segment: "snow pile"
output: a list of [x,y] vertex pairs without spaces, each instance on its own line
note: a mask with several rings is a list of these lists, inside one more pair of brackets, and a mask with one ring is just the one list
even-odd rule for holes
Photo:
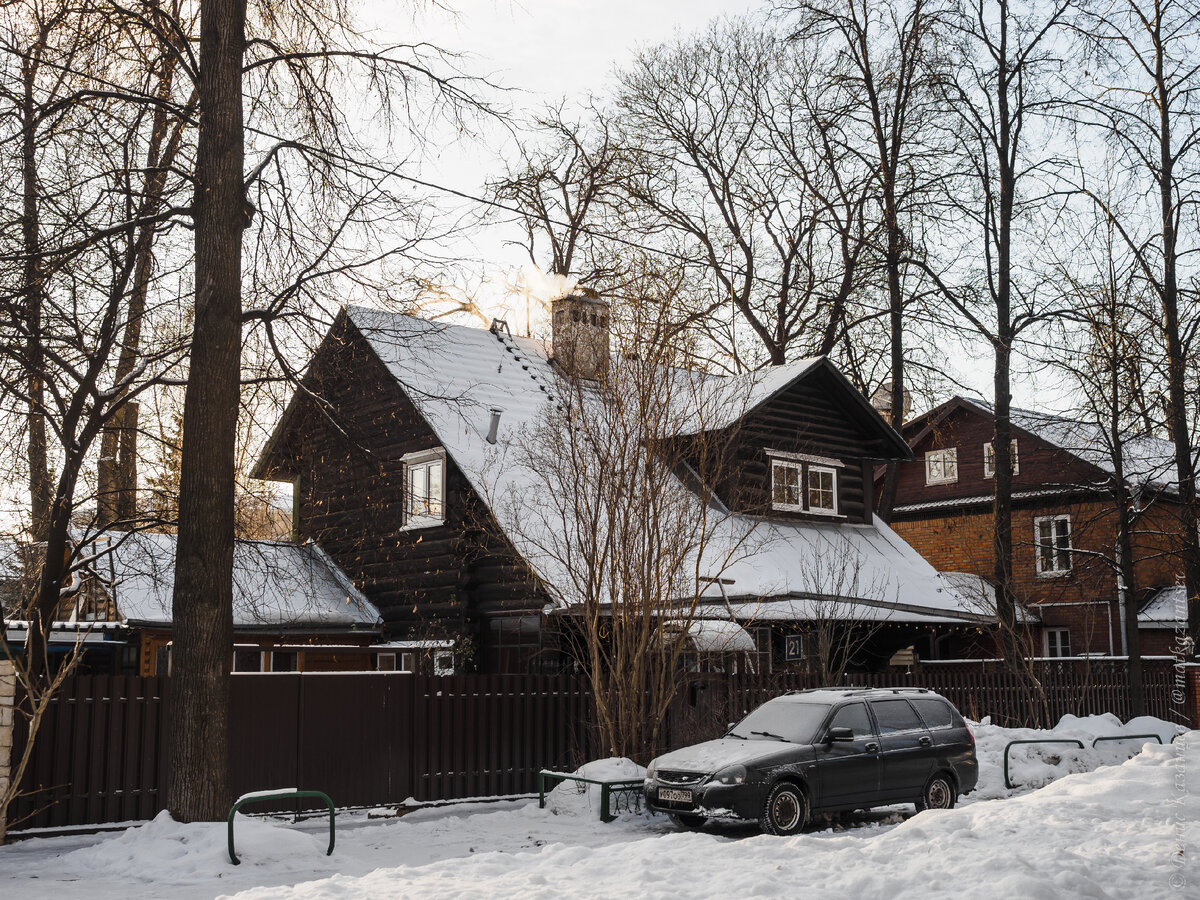
[[[1124,724],[1114,714],[1106,714],[1081,717],[1067,714],[1053,729],[1008,728],[990,724],[989,718],[969,726],[974,734],[980,767],[980,777],[976,790],[969,795],[971,801],[1008,797],[1044,786],[1066,775],[1092,771],[1101,766],[1120,764],[1140,750],[1147,741],[1154,747],[1153,739],[1132,738],[1128,740],[1102,742],[1092,749],[1095,738],[1157,734],[1165,746],[1180,731],[1179,727],[1163,720],[1147,716],[1135,718]],[[1003,762],[1005,746],[1015,740],[1057,740],[1062,739],[1078,740],[1085,746],[1082,750],[1069,744],[1017,745],[1010,752],[1010,777],[1015,787],[1009,790],[1004,783]]]
[[549,844],[532,853],[487,852],[424,866],[380,869],[358,878],[339,877],[282,888],[257,889],[238,894],[238,900],[332,900],[336,898],[527,898],[596,897],[691,898],[770,897],[826,895],[953,900],[976,898],[1138,897],[1191,888],[1200,882],[1196,843],[1200,830],[1200,731],[1169,746],[1152,745],[1126,763],[1064,778],[1043,789],[998,802],[978,802],[958,809],[926,812],[867,839],[856,834],[805,834],[789,839],[755,836],[735,841],[710,833],[647,833],[639,840],[603,845]]
[[[218,871],[235,869],[228,856],[226,827],[222,824],[204,823],[176,823],[165,810],[147,824],[125,830],[117,836],[64,855],[59,861],[64,868],[89,873],[89,877],[111,877],[164,884],[188,884],[211,879]],[[324,860],[327,846],[315,836],[264,820],[239,815],[235,821],[235,848],[243,868],[259,866],[269,867],[288,862],[310,866],[315,856]]]
[[[601,805],[601,785],[563,781],[547,794],[546,809],[554,814],[598,818]],[[627,758],[607,758],[586,763],[571,774],[598,781],[639,781],[645,778],[645,769]],[[618,811],[613,807],[612,812]]]

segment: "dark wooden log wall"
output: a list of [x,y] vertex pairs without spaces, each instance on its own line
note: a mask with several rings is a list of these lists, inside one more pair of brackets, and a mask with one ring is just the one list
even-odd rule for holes
[[834,376],[819,369],[747,415],[731,438],[735,442],[729,474],[720,483],[717,494],[734,510],[793,520],[830,521],[828,516],[772,510],[770,458],[767,449],[833,458],[845,464],[837,470],[839,521],[859,522],[870,521],[873,504],[872,462],[891,453],[874,423],[865,415]]
[[541,610],[546,600],[463,474],[449,457],[445,466],[445,523],[420,529],[403,529],[403,455],[439,447],[440,442],[365,339],[343,316],[321,347],[305,380],[305,389],[321,399],[323,408],[310,398],[303,399],[273,449],[266,466],[269,477],[299,483],[298,537],[315,539],[381,610],[389,637],[446,637],[464,639],[462,647],[478,649],[490,633],[485,621],[490,616]]

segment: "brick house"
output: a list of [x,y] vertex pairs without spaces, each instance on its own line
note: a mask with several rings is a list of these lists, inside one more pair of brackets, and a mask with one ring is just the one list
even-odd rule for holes
[[[1014,572],[1018,596],[1041,623],[1031,636],[1031,650],[1049,657],[1085,654],[1122,655],[1125,650],[1122,593],[1114,566],[1117,527],[1111,492],[1113,466],[1102,431],[1094,425],[1042,413],[1013,409],[1013,512]],[[967,572],[990,578],[993,570],[992,459],[994,420],[990,404],[957,396],[905,425],[904,435],[914,452],[914,460],[901,464],[891,526],[940,570]],[[1158,438],[1141,438],[1126,445],[1126,466],[1138,474],[1129,481],[1140,513],[1134,532],[1134,590],[1142,604],[1141,653],[1166,653],[1169,633],[1162,617],[1162,593],[1176,584],[1182,574],[1172,533],[1178,533],[1177,498],[1171,483],[1173,445]]]

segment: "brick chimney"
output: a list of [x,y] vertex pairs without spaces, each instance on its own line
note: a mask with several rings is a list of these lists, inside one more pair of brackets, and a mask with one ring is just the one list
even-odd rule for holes
[[610,351],[609,332],[609,304],[601,298],[598,292],[587,288],[576,288],[571,294],[553,301],[551,306],[552,318],[552,358],[564,374],[576,378],[599,380],[607,369]]

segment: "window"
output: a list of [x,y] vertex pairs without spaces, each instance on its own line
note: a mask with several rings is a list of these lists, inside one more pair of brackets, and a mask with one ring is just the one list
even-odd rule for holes
[[830,469],[819,468],[810,466],[807,472],[807,483],[808,491],[807,502],[809,511],[830,514],[837,514],[836,491],[836,472]]
[[864,703],[854,703],[841,708],[834,716],[830,724],[830,729],[837,727],[847,727],[852,729],[854,740],[874,737],[874,729],[869,720]]
[[[772,509],[827,515],[837,515],[837,471],[832,466],[815,464],[799,454],[788,454],[786,459],[780,451],[767,451],[771,458],[772,498]],[[824,462],[840,465],[837,461],[820,459]]]
[[298,670],[298,654],[294,651],[273,651],[271,661],[271,672],[294,672]]
[[376,657],[376,671],[396,671],[396,653],[378,653]]
[[800,486],[802,475],[802,464],[777,460],[772,460],[772,489],[773,505],[775,509],[786,509],[802,511]]
[[405,475],[405,527],[425,527],[441,523],[444,519],[444,452],[439,450],[407,454],[403,459]]
[[1069,628],[1049,628],[1044,631],[1045,649],[1045,656],[1055,658],[1071,656]]
[[255,673],[263,671],[263,652],[256,648],[254,649],[235,649],[233,656],[233,672],[244,673]]
[[[995,474],[995,455],[992,441],[984,444],[984,478],[993,478]],[[1011,439],[1010,450],[1013,474],[1019,474],[1019,466],[1018,445],[1016,439]]]
[[940,700],[932,699],[915,699],[911,701],[925,723],[931,729],[935,728],[950,727],[955,724],[954,717],[954,712],[949,705]]
[[917,715],[905,699],[871,701],[871,706],[877,720],[880,734],[920,729],[924,727]]
[[925,456],[926,476],[927,485],[946,483],[954,483],[958,481],[957,460],[957,448],[952,448],[927,451]]
[[1048,577],[1069,573],[1071,569],[1071,538],[1070,517],[1066,515],[1039,517],[1034,519],[1035,565],[1038,576]]

